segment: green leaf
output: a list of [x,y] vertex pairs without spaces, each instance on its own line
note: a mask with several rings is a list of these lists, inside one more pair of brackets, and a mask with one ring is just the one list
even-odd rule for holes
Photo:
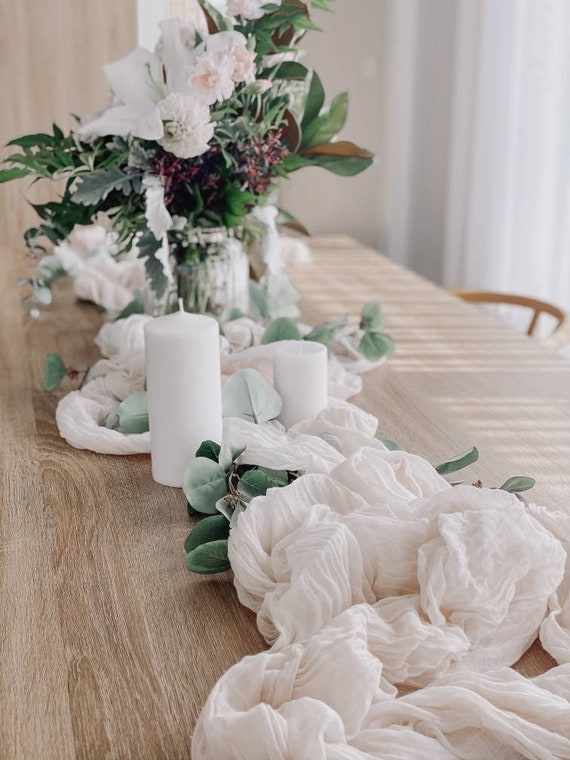
[[187,554],[191,552],[200,545],[218,540],[228,539],[230,528],[228,520],[222,514],[217,514],[211,516],[205,517],[196,524],[184,543],[184,547]]
[[67,369],[60,355],[56,353],[50,353],[45,357],[44,368],[44,375],[43,384],[45,390],[51,392],[57,389],[67,374]]
[[454,457],[435,467],[436,471],[441,475],[449,474],[460,470],[476,462],[479,458],[478,448],[474,447],[473,448]]
[[325,101],[325,92],[321,81],[317,73],[313,70],[309,90],[306,98],[304,112],[302,120],[302,130],[304,131],[306,127],[318,117]]
[[516,476],[508,479],[499,489],[511,493],[520,493],[531,489],[534,487],[536,480],[530,477]]
[[269,309],[268,298],[266,290],[256,282],[250,281],[249,287],[250,305],[250,315],[254,320],[259,321],[266,320],[269,316]]
[[105,427],[109,429],[116,429],[119,425],[119,419],[118,406],[116,408],[110,411],[106,418],[105,423]]
[[227,494],[226,475],[221,465],[204,456],[191,461],[186,468],[183,489],[185,495],[192,508],[199,512],[206,514],[216,514],[216,502]]
[[0,184],[25,177],[30,175],[32,171],[25,168],[14,167],[14,168],[0,170]]
[[269,488],[282,487],[288,484],[288,473],[284,471],[271,470],[267,468],[260,468],[247,471],[241,478],[238,485],[238,490],[246,499],[250,500],[261,495],[265,495]]
[[358,348],[361,355],[365,358],[371,361],[377,361],[384,356],[391,354],[394,350],[394,342],[388,335],[378,332],[366,332],[360,341]]
[[157,298],[161,298],[166,292],[168,281],[164,272],[163,264],[156,258],[156,254],[162,246],[162,241],[156,239],[152,232],[148,230],[141,235],[137,242],[137,246],[139,250],[138,257],[144,260],[145,269],[146,275]]
[[54,137],[46,133],[36,133],[16,138],[7,143],[7,146],[16,146],[24,148],[28,148],[43,145],[52,145],[54,142]]
[[228,559],[228,539],[223,540],[218,540],[203,544],[197,547],[186,556],[186,566],[188,570],[195,573],[207,575],[221,573],[231,569],[231,565]]
[[127,175],[116,166],[111,166],[107,168],[98,170],[82,178],[72,195],[73,202],[88,206],[95,205],[101,201],[106,199],[110,192],[117,190],[126,195],[131,191],[131,175]]
[[325,322],[318,325],[308,334],[306,335],[304,339],[310,341],[322,343],[328,347],[330,343],[339,331],[345,327],[348,321],[346,315],[333,321]]
[[402,451],[402,449],[397,443],[390,439],[379,439],[381,443],[385,445],[388,450],[393,451]]
[[383,326],[383,316],[380,304],[371,301],[364,306],[361,315],[361,329],[367,331],[376,332],[380,331]]
[[[366,158],[338,155],[311,155],[307,162],[302,166],[313,165],[325,169],[339,176],[352,177],[362,172],[371,166],[373,162],[373,158]],[[294,171],[295,169],[290,167],[287,171]],[[291,157],[289,155],[284,161]],[[295,168],[302,168],[299,165]]]
[[282,403],[280,396],[268,382],[255,370],[248,368],[236,371],[225,384],[222,391],[222,408],[224,417],[235,417],[259,424],[274,419],[281,413]]
[[286,317],[282,317],[272,321],[267,327],[261,339],[262,345],[285,340],[301,340],[301,335],[298,328],[294,321]]
[[311,147],[327,143],[340,132],[345,125],[348,112],[348,93],[344,92],[337,96],[332,102],[327,112],[313,120],[305,129],[303,135],[303,144],[307,147]]
[[134,297],[124,308],[120,313],[115,321],[126,318],[134,314],[143,314],[144,310],[143,297],[141,292],[137,291]]
[[246,449],[246,444],[240,434],[229,429],[226,429],[223,434],[222,445],[218,461],[227,473],[230,469],[233,462],[237,460]]
[[117,409],[117,413],[119,418],[119,426],[125,433],[132,434],[137,434],[149,431],[148,407],[147,391],[139,391],[132,394],[120,403]]
[[210,440],[202,442],[202,443],[197,451],[195,456],[198,458],[206,458],[218,463],[221,448],[220,444]]

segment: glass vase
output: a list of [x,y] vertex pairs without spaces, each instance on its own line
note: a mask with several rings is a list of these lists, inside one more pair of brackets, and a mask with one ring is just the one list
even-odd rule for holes
[[176,257],[169,257],[173,274],[173,282],[164,295],[158,298],[152,292],[145,294],[144,303],[145,313],[156,317],[177,310],[180,298],[185,310],[190,313],[221,315],[225,310],[238,309],[246,315],[249,310],[249,276],[250,272],[249,257],[242,243],[232,232],[222,228],[204,230],[200,229],[192,230],[185,236],[184,247],[178,246]]

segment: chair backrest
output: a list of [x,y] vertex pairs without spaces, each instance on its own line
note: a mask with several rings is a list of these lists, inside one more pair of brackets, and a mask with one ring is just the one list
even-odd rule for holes
[[529,308],[532,312],[532,316],[526,332],[528,336],[533,336],[537,326],[539,318],[542,313],[550,314],[556,321],[556,325],[552,334],[553,334],[565,323],[565,313],[557,307],[547,302],[525,296],[487,291],[464,289],[451,289],[451,293],[465,301],[471,303],[480,304],[484,303],[505,304]]

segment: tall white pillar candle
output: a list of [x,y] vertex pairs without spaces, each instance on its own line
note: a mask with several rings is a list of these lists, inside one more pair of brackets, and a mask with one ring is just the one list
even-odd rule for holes
[[204,440],[212,440],[220,443],[222,434],[221,384],[218,323],[210,317],[185,313],[181,311],[151,320],[145,328],[146,373],[153,479],[164,485],[182,487],[186,466]]
[[274,387],[282,398],[283,406],[279,419],[287,429],[299,421],[314,417],[328,405],[328,350],[323,344],[309,341],[287,341],[276,347],[274,353]]

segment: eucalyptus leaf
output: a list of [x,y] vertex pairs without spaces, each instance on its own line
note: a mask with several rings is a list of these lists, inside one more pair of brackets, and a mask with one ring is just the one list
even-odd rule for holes
[[216,503],[216,510],[221,514],[227,522],[229,524],[233,515],[234,508],[229,502],[226,498],[220,498]]
[[449,474],[460,470],[476,462],[479,458],[478,448],[474,447],[473,448],[454,457],[435,467],[436,471],[441,475]]
[[333,321],[325,322],[315,326],[312,331],[305,336],[304,340],[322,343],[328,347],[330,343],[336,335],[339,332],[346,326],[348,319],[345,315]]
[[247,499],[251,500],[257,496],[264,495],[269,488],[282,487],[288,484],[288,473],[285,471],[278,471],[260,467],[260,468],[247,471],[241,478],[238,485],[238,491]]
[[238,502],[235,507],[229,523],[230,530],[236,526],[239,517],[245,510],[245,509],[242,503]]
[[222,514],[217,514],[211,516],[205,517],[196,524],[184,543],[184,547],[187,554],[191,552],[200,545],[214,541],[228,539],[230,527],[228,521]]
[[374,302],[370,302],[363,307],[361,315],[361,330],[376,332],[380,331],[383,326],[383,317],[381,308],[379,303]]
[[393,451],[402,451],[402,448],[395,442],[393,440],[384,438],[385,439],[379,439],[380,441],[388,450]]
[[202,544],[189,553],[186,558],[186,566],[189,571],[204,575],[221,573],[231,569],[231,565],[228,559],[228,540],[224,539]]
[[116,429],[119,425],[119,418],[118,407],[117,407],[110,411],[106,418],[105,427],[109,429]]
[[499,489],[511,493],[520,493],[531,489],[534,487],[536,480],[530,477],[519,476],[515,476],[508,479]]
[[227,494],[226,475],[221,465],[205,457],[192,459],[186,468],[183,487],[184,494],[194,510],[206,514],[216,514],[216,502]]
[[266,290],[256,282],[250,281],[249,287],[250,305],[250,316],[257,321],[261,321],[269,317],[269,304]]
[[222,408],[224,417],[235,417],[259,424],[274,419],[281,413],[282,403],[280,396],[268,382],[255,370],[248,368],[235,372],[225,384],[222,391]]
[[126,398],[118,407],[117,412],[119,419],[119,426],[125,433],[132,434],[139,434],[149,431],[148,406],[147,391],[138,391]]
[[293,320],[287,317],[282,317],[272,321],[267,327],[261,339],[262,345],[285,340],[300,340],[301,336],[299,329]]
[[226,472],[228,472],[234,461],[246,450],[246,443],[240,435],[227,428],[224,432],[221,449],[218,460],[219,462]]
[[394,349],[394,342],[388,335],[378,332],[365,332],[359,343],[358,349],[361,355],[370,361],[377,361],[383,357],[392,353]]
[[210,440],[202,442],[202,443],[197,451],[195,456],[198,458],[206,458],[218,463],[220,454],[221,448],[220,444]]
[[44,375],[43,384],[45,390],[51,392],[57,389],[67,374],[67,369],[60,355],[56,353],[51,353],[46,356],[44,364]]

